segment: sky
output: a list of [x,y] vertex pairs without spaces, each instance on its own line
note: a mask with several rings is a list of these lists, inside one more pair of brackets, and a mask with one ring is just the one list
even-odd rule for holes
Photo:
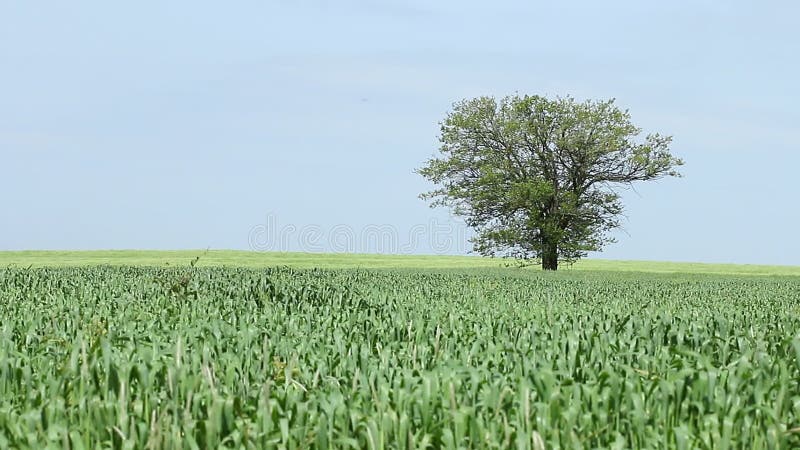
[[673,153],[685,160],[684,177],[640,185],[624,193],[626,216],[614,242],[594,258],[800,265],[800,206],[798,133],[799,2],[634,1],[614,2],[285,0],[216,2],[193,0],[121,2],[94,1],[34,2],[0,0],[0,250],[49,249],[229,249],[469,254],[468,230],[445,210],[431,208],[416,196],[432,187],[413,171],[436,153],[439,124],[455,101],[482,95],[534,94],[592,99],[614,98],[644,131],[673,135]]

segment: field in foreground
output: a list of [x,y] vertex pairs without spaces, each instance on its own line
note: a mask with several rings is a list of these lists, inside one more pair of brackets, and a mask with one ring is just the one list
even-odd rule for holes
[[552,274],[496,270],[452,271],[114,267],[8,269],[0,273],[0,448],[396,448],[797,448],[800,444],[800,278],[621,274],[578,272]]
[[[396,255],[366,254],[277,252],[257,252],[222,250],[143,251],[139,250],[106,250],[102,251],[0,251],[0,267],[63,267],[109,265],[124,265],[164,267],[187,266],[198,256],[198,266],[209,267],[221,266],[259,268],[282,266],[298,268],[321,268],[414,269],[493,269],[502,268],[507,271],[515,266],[512,261],[471,256]],[[793,275],[800,276],[800,266],[783,266],[644,261],[622,261],[595,259],[585,259],[571,266],[562,266],[561,271],[595,271],[669,273],[788,276]],[[528,266],[524,271],[534,270]]]

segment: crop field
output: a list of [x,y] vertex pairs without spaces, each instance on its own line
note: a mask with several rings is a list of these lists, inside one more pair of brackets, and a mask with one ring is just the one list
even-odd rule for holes
[[497,268],[447,269],[342,269],[207,267],[141,267],[126,266],[10,267],[0,270],[0,449],[9,448],[191,448],[350,448],[354,449],[471,448],[569,449],[577,448],[782,449],[800,448],[800,277],[578,271],[555,273]]

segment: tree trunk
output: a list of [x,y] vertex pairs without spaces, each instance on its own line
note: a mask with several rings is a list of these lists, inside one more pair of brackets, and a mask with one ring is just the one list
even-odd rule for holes
[[550,242],[546,241],[543,247],[542,256],[542,270],[552,270],[554,271],[558,269],[558,257],[557,244]]

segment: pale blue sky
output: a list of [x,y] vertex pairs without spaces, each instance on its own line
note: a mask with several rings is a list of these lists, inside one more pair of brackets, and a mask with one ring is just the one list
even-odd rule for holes
[[[0,0],[0,186],[4,203],[0,213],[0,249],[207,248],[248,249],[254,227],[266,224],[314,228],[323,236],[311,249],[337,249],[324,240],[347,225],[357,250],[371,250],[360,233],[371,224],[394,228],[405,252],[468,251],[461,232],[447,248],[407,235],[449,220],[445,211],[430,210],[416,195],[429,187],[413,170],[436,151],[438,123],[453,102],[465,97],[522,93],[616,99],[645,130],[675,135],[673,151],[686,160],[685,178],[641,186],[626,195],[628,218],[617,242],[600,255],[605,258],[754,263],[800,264],[798,153],[800,45],[800,2],[629,1],[625,2],[532,2],[311,0],[243,1],[36,2]],[[293,234],[281,245],[261,239],[263,246],[304,249]]]

